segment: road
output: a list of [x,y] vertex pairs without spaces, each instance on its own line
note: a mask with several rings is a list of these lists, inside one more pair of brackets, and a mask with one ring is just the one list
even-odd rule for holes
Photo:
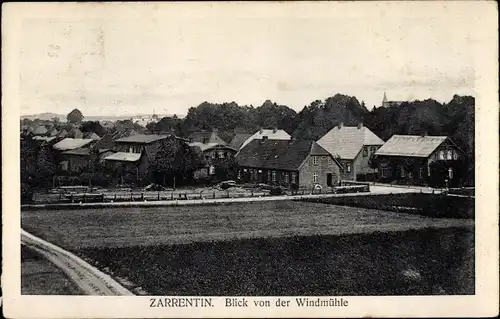
[[113,296],[134,295],[109,276],[100,271],[75,255],[41,239],[23,230],[21,236],[21,244],[37,252],[65,272],[68,277],[86,294],[90,295],[107,296]]

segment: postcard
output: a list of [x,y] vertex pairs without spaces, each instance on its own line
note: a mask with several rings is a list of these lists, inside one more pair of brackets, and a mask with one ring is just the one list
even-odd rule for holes
[[224,317],[232,318],[335,317],[496,317],[499,308],[498,175],[498,7],[493,1],[333,2],[172,2],[4,3],[2,13],[2,98],[3,253],[2,285],[5,318],[133,318]]

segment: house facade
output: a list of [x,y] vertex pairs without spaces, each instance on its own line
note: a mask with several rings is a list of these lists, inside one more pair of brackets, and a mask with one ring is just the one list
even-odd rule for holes
[[145,148],[140,153],[126,152],[116,152],[104,157],[104,162],[109,171],[111,171],[114,176],[120,184],[131,183],[135,183],[139,181],[143,181],[145,182],[149,180],[149,160]]
[[393,182],[405,184],[448,186],[459,185],[464,169],[465,154],[449,137],[443,136],[434,136],[394,135],[375,153],[378,170],[378,180],[385,182]]
[[335,158],[340,162],[341,166],[340,176],[341,180],[353,180],[366,179],[366,176],[373,175],[376,171],[370,164],[370,158],[385,142],[367,128],[360,124],[356,126],[344,126],[341,122],[338,126],[333,128],[318,140],[318,144],[326,150]]
[[255,139],[240,150],[236,156],[237,162],[240,168],[239,174],[240,180],[253,183],[264,183],[272,185],[280,185],[286,187],[290,187],[294,184],[299,187],[304,188],[311,188],[317,185],[324,187],[330,187],[338,184],[340,173],[340,164],[323,148],[314,141],[263,140]]
[[114,141],[115,145],[115,149],[117,152],[128,153],[133,153],[140,154],[144,150],[146,150],[149,157],[154,158],[160,146],[162,141],[170,137],[170,135],[144,134],[136,134],[125,137],[119,138]]

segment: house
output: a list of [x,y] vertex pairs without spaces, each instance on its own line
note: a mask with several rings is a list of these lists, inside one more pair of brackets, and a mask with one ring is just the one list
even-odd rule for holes
[[95,142],[94,140],[90,139],[81,139],[65,138],[53,145],[54,150],[62,151],[73,150],[78,148],[89,147],[91,143]]
[[253,134],[241,133],[237,133],[232,139],[229,144],[229,148],[230,147],[234,149],[239,150],[245,141],[250,138]]
[[152,160],[155,157],[160,145],[162,141],[170,137],[171,135],[144,134],[135,134],[127,137],[120,138],[115,140],[115,150],[119,152],[136,153],[142,153],[143,149],[146,149],[148,155]]
[[189,135],[188,139],[190,143],[214,144],[216,144],[226,145],[227,144],[223,139],[218,136],[217,131],[218,130],[215,130],[211,132],[205,131],[199,132],[195,132],[190,135]]
[[237,162],[240,167],[239,177],[242,181],[257,183],[265,183],[277,185],[290,186],[294,184],[300,187],[311,188],[316,185],[320,185],[324,187],[336,185],[339,179],[340,169],[340,165],[335,158],[316,142],[309,140],[299,141],[254,139],[239,151],[236,157]]
[[120,184],[129,183],[133,183],[148,178],[149,158],[145,147],[140,152],[136,153],[130,152],[117,152],[104,157],[104,163],[110,170],[115,172],[115,174],[120,180]]
[[66,134],[67,139],[68,138],[79,139],[83,139],[83,133],[78,128],[74,127]]
[[101,138],[93,144],[93,148],[101,151],[102,150],[114,150],[115,148],[115,143],[112,137],[112,134],[108,134],[110,133],[106,134]]
[[63,171],[75,172],[79,172],[84,168],[88,166],[90,147],[95,140],[89,139],[82,139],[64,138],[52,146],[55,150],[60,152],[61,158],[60,166]]
[[54,137],[58,135],[59,132],[58,131],[55,127],[50,127],[52,128],[49,128],[46,134],[48,136]]
[[88,139],[92,139],[97,141],[101,139],[101,137],[95,133],[93,132],[87,132],[83,134],[83,138]]
[[243,148],[252,141],[256,139],[259,140],[263,139],[276,140],[291,140],[291,136],[286,132],[284,130],[278,129],[274,128],[276,129],[261,129],[246,139],[241,145],[239,149]]
[[406,184],[419,184],[423,185],[427,184],[444,185],[448,183],[451,185],[456,185],[460,183],[460,179],[465,170],[463,167],[465,156],[464,152],[447,136],[428,136],[424,134],[420,136],[416,135],[393,135],[375,154],[378,167],[378,177],[380,181],[387,182],[392,182],[394,181]]
[[87,168],[89,164],[90,152],[89,148],[75,148],[77,149],[72,149],[62,152],[63,160],[60,164],[63,171],[68,171],[72,173],[81,172]]
[[230,158],[234,158],[234,157],[237,152],[237,150],[226,145],[227,144],[215,143],[210,143],[190,142],[189,146],[198,150],[203,158],[205,163],[205,165],[198,174],[202,176],[211,175],[215,174],[215,169],[217,165],[218,160]]
[[66,138],[68,133],[65,129],[61,129],[57,134],[56,136],[60,138]]
[[340,161],[342,168],[340,176],[342,180],[357,180],[375,173],[375,169],[370,167],[370,157],[385,143],[369,129],[360,124],[356,126],[344,126],[341,122],[338,126],[333,128],[318,140],[318,144]]

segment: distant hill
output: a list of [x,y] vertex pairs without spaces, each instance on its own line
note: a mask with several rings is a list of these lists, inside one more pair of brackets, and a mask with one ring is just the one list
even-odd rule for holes
[[[134,118],[134,119],[144,117],[149,117],[153,114],[142,114],[120,115],[106,115],[102,116],[96,115],[84,115],[84,121],[101,121],[106,120],[111,121],[124,120]],[[49,112],[45,112],[47,113],[42,113],[30,115],[20,115],[21,120],[23,119],[36,120],[34,119],[45,120],[51,120],[55,117],[58,117],[60,121],[66,121],[66,114],[57,114]],[[157,114],[159,119],[160,118],[173,116],[173,114]],[[181,114],[176,114],[178,118],[183,118],[186,116]]]
[[48,112],[44,113],[42,113],[30,115],[21,115],[20,118],[23,119],[36,120],[34,119],[45,120],[51,120],[56,117],[59,118],[60,121],[65,121],[66,119],[66,115],[61,114],[57,114]]

